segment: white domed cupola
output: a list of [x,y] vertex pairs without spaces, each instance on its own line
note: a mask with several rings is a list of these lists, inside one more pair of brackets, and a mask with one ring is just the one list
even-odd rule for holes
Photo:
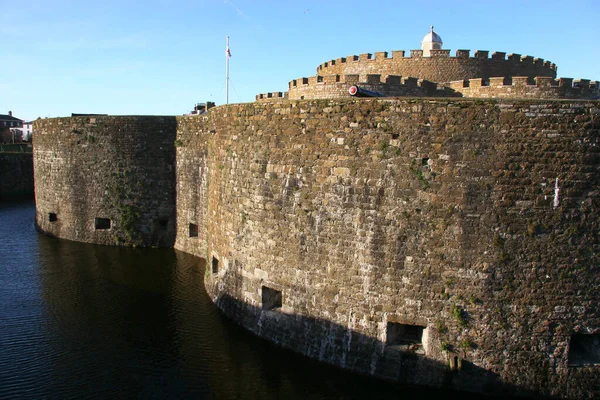
[[430,32],[426,34],[422,41],[422,45],[421,47],[423,51],[423,57],[430,57],[430,50],[435,49],[441,49],[443,44],[442,38],[438,34],[434,32],[434,28],[432,25]]

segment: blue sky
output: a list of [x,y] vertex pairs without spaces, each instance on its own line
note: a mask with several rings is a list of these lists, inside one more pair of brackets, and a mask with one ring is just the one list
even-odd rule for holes
[[13,110],[13,116],[28,120],[43,117],[68,116],[72,113],[104,113],[118,115],[179,115],[190,111],[195,103],[204,101],[225,102],[225,37],[229,35],[232,55],[230,69],[230,102],[250,102],[256,94],[271,91],[285,91],[290,80],[315,74],[319,64],[330,59],[368,52],[419,49],[421,40],[432,24],[443,39],[445,49],[485,50],[525,54],[550,60],[558,65],[558,76],[600,80],[599,24],[600,0],[544,1],[531,0],[479,1],[328,1],[324,0],[270,1],[253,0],[137,1],[10,1],[0,0],[2,57],[0,65],[0,114]]

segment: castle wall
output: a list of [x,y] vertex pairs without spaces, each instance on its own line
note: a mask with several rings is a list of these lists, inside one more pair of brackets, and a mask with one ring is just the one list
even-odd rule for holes
[[175,154],[174,145],[176,126],[175,117],[131,117],[84,116],[80,117],[35,120],[34,151],[34,169],[36,205],[36,224],[41,231],[62,238],[90,243],[135,246],[172,246],[175,238]]
[[[177,215],[177,230],[175,248],[208,260],[207,247],[209,239],[209,221],[215,217],[214,213],[207,215],[208,205],[207,192],[209,188],[211,172],[216,166],[209,164],[209,150],[225,152],[221,157],[225,157],[227,153],[225,147],[209,147],[209,140],[215,132],[210,121],[213,114],[212,108],[210,113],[197,116],[178,117],[178,125],[176,145],[176,193]],[[218,161],[219,155],[212,158]]]
[[277,101],[281,100],[288,99],[288,92],[269,92],[265,93],[262,93],[255,96],[255,100],[258,102],[266,102]]
[[449,82],[444,84],[438,84],[428,81],[389,75],[383,80],[380,75],[330,75],[296,79],[289,82],[289,92],[275,92],[256,95],[256,101],[261,102],[277,101],[286,99],[297,100],[346,98],[351,97],[348,91],[351,86],[356,85],[362,89],[378,93],[385,97],[463,97],[496,98],[545,99],[596,99],[599,95],[599,82],[582,79],[563,78],[555,79],[543,76],[532,78],[526,76],[502,77],[479,78]]
[[[208,247],[191,244],[208,256],[206,283],[208,292],[225,313],[254,333],[313,358],[387,379],[475,390],[526,394],[530,391],[574,398],[592,396],[600,382],[599,367],[569,359],[569,343],[576,334],[591,339],[600,334],[598,238],[600,110],[594,102],[501,101],[368,99],[362,100],[294,101],[216,107],[205,118],[179,117],[177,175],[178,199],[187,199],[177,224],[199,223]],[[393,326],[414,325],[423,343],[407,346],[390,344]],[[195,239],[178,229],[177,247],[185,248]],[[200,170],[189,173],[196,162]]]
[[388,75],[384,80],[378,73],[371,75],[335,75],[306,77],[295,79],[289,82],[289,92],[270,92],[256,95],[256,102],[270,102],[288,99],[293,100],[328,99],[347,98],[352,97],[348,90],[353,86],[357,86],[361,89],[377,93],[384,97],[461,97],[460,93],[455,90],[445,86],[439,86],[435,83],[414,78]]
[[0,153],[0,199],[19,196],[33,196],[34,189],[33,174],[33,155],[30,153]]
[[175,117],[75,117],[35,121],[34,164],[37,207],[36,223],[43,232],[67,239],[104,244],[173,246],[207,259],[206,289],[219,307],[231,318],[258,335],[313,358],[384,379],[497,393],[539,393],[574,398],[592,397],[600,384],[600,328],[598,240],[600,113],[597,102],[441,99],[341,99],[312,101],[286,101],[220,106],[203,115]]
[[329,61],[318,66],[317,75],[373,74],[409,76],[441,83],[467,79],[496,77],[525,76],[532,78],[538,76],[556,77],[556,66],[545,60],[517,54],[509,54],[498,52],[492,53],[491,58],[488,51],[476,51],[474,57],[470,57],[470,50],[457,50],[455,58],[450,56],[450,50],[431,50],[431,57],[423,57],[422,50],[411,50],[410,56],[405,56],[405,51],[393,51],[391,56],[386,52],[366,53],[359,56],[354,55]]
[[465,97],[494,98],[522,98],[557,99],[583,99],[597,97],[599,94],[599,89],[598,81],[592,81],[581,79],[575,81],[571,78],[562,78],[555,80],[550,77],[536,77],[532,79],[525,77],[518,77],[507,78],[499,77],[493,77],[486,80],[480,78],[462,81],[448,82],[447,87],[460,93]]
[[427,81],[420,81],[416,78],[395,76],[389,75],[384,79],[378,74],[370,75],[345,75],[315,76],[307,78],[300,78],[289,82],[289,86],[288,99],[295,100],[347,98],[351,96],[348,91],[351,86],[356,85],[363,89],[381,94],[386,97],[401,97],[450,96],[454,92],[441,87],[438,91],[437,84]]

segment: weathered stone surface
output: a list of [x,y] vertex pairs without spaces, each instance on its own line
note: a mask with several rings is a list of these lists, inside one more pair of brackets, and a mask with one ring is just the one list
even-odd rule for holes
[[[105,243],[111,242],[88,225],[102,211],[118,221],[118,206],[98,199],[111,195],[97,188],[115,180],[111,175],[120,159],[149,190],[141,193],[140,211],[157,217],[156,209],[170,204],[176,212],[175,247],[207,259],[206,289],[226,314],[254,333],[313,358],[386,379],[496,393],[544,394],[573,398],[594,397],[600,384],[599,365],[569,366],[569,342],[572,334],[600,334],[598,239],[600,115],[595,102],[572,101],[415,99],[284,101],[215,107],[206,115],[177,117],[161,142],[158,135],[144,136],[137,127],[124,143],[120,129],[127,120],[107,116],[99,138],[102,151],[96,161],[82,141],[92,121],[73,119],[44,120],[37,130],[35,165],[38,224],[48,233],[77,240]],[[413,334],[421,336],[421,344],[393,343],[392,327],[416,326]],[[51,211],[67,221],[60,230],[44,220]],[[132,117],[135,126],[160,125],[150,117]],[[153,245],[156,236],[143,236],[138,244]],[[84,130],[79,143],[73,130]],[[175,162],[173,174],[163,172]],[[151,161],[147,153],[160,151]]]
[[322,75],[370,74],[395,75],[424,79],[434,82],[447,82],[465,79],[511,76],[527,76],[531,78],[538,76],[556,77],[556,65],[549,63],[535,63],[532,57],[522,58],[505,58],[505,53],[498,53],[501,57],[492,56],[488,59],[488,52],[475,52],[474,57],[469,57],[469,50],[456,50],[456,57],[449,57],[448,50],[443,50],[432,53],[431,57],[418,56],[420,52],[412,51],[410,57],[403,51],[394,51],[388,58],[347,57],[320,64],[316,72]]
[[[598,332],[600,325],[598,301],[598,190],[598,114],[592,103],[522,101],[408,100],[335,101],[331,100],[219,107],[203,118],[181,117],[178,139],[187,144],[178,151],[178,199],[202,195],[187,209],[178,208],[179,219],[206,203],[204,226],[207,248],[198,250],[219,260],[218,272],[206,275],[207,290],[228,315],[258,335],[317,359],[389,379],[478,390],[530,391],[569,397],[587,396],[598,384],[598,367],[567,367],[568,340],[573,332]],[[427,328],[423,357],[386,347],[386,327],[389,320]],[[283,304],[279,310],[262,310],[262,286],[281,291]],[[184,166],[205,153],[202,189]],[[461,372],[452,373],[447,367],[456,355],[463,365]],[[558,206],[554,208],[555,184],[558,177]],[[508,108],[512,118],[502,118]],[[178,237],[183,246],[188,239]]]
[[33,155],[30,153],[0,153],[0,199],[15,197],[29,196],[33,196],[34,189],[33,174]]
[[489,52],[478,50],[473,57],[469,57],[469,50],[456,50],[456,57],[450,57],[450,50],[437,49],[431,51],[429,56],[423,57],[423,50],[411,50],[410,57],[405,57],[405,51],[393,51],[389,57],[387,52],[377,52],[374,57],[368,53],[329,61],[317,66],[317,76],[297,78],[288,83],[289,92],[276,92],[257,94],[256,102],[273,102],[285,99],[295,100],[334,99],[350,97],[349,89],[356,85],[360,89],[352,88],[353,95],[360,97],[466,97],[489,98],[552,99],[593,99],[599,96],[599,82],[586,79],[556,78],[556,65],[542,59],[511,54],[506,59],[506,53],[496,52],[489,58]]
[[[174,145],[176,126],[175,117],[114,117],[94,116],[35,120],[34,151],[35,195],[37,212],[36,225],[44,232],[66,239],[103,244],[137,246],[172,246],[175,238],[175,152]],[[110,219],[110,229],[97,229],[96,218]]]

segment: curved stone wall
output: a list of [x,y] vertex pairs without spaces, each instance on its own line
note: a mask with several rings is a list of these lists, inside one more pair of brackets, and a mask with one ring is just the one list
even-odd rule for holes
[[302,354],[349,369],[396,381],[496,393],[543,394],[574,398],[593,398],[600,383],[600,324],[599,221],[600,109],[595,101],[478,100],[458,99],[343,99],[312,101],[282,101],[216,107],[203,115],[175,117],[76,117],[36,121],[34,149],[37,225],[43,232],[67,239],[104,244],[172,246],[207,259],[205,286],[217,305],[231,318],[258,335]]
[[[178,227],[177,246],[207,257],[206,289],[226,314],[256,334],[311,357],[363,373],[399,381],[498,393],[545,394],[576,398],[592,397],[600,381],[593,345],[600,332],[598,237],[600,111],[595,102],[401,99],[290,101],[217,107],[203,117],[179,117],[177,179]],[[188,224],[198,226],[198,236],[189,237]],[[188,174],[195,163],[200,163],[196,173]],[[589,349],[588,359],[581,349]]]
[[[348,75],[342,76],[330,75],[328,76],[317,76],[296,79],[289,82],[289,92],[286,98],[293,100],[328,99],[350,97],[349,88],[355,84],[362,89],[379,93],[385,97],[440,97],[461,96],[453,90],[442,86],[438,87],[434,82],[420,80],[416,78],[395,76],[388,75],[384,81],[380,75],[367,75],[362,77],[358,75]],[[272,97],[258,95],[257,100],[278,100],[282,97]]]
[[493,77],[488,80],[484,80],[480,78],[454,82],[448,82],[447,87],[460,93],[465,97],[498,98],[530,98],[553,99],[567,98],[568,99],[586,99],[597,98],[599,94],[599,82],[585,79],[560,78],[556,80],[550,77],[536,77],[532,80],[527,77],[515,77],[509,78],[497,77]]
[[176,117],[145,117],[82,116],[80,117],[35,120],[34,151],[34,171],[36,206],[37,211],[36,224],[41,231],[62,238],[90,243],[135,246],[173,246],[175,235],[175,145]]
[[387,52],[376,52],[374,57],[369,53],[340,58],[326,62],[318,66],[317,71],[318,75],[380,74],[384,77],[388,75],[408,76],[440,83],[477,78],[524,76],[530,77],[543,76],[556,77],[556,66],[545,60],[517,54],[508,54],[501,52],[495,52],[488,58],[489,51],[476,51],[474,57],[469,56],[470,50],[457,50],[455,58],[450,56],[450,50],[431,50],[431,57],[423,57],[422,50],[412,50],[409,57],[405,57],[405,51],[393,51],[390,58]]

